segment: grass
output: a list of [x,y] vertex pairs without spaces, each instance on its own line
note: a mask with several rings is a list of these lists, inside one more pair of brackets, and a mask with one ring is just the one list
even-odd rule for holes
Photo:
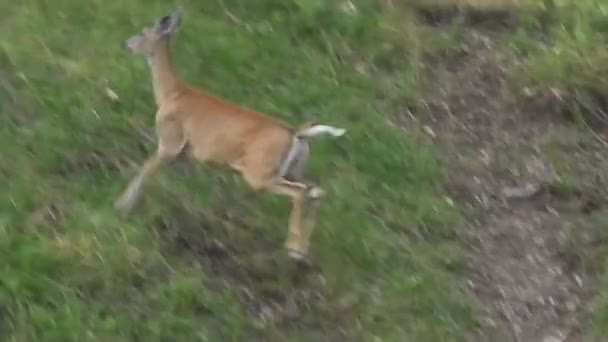
[[[543,1],[543,14],[541,19],[524,21],[505,45],[507,53],[520,58],[524,61],[510,70],[511,90],[518,98],[533,99],[548,93],[557,94],[560,104],[571,116],[574,122],[580,128],[579,147],[583,153],[594,154],[591,141],[605,137],[608,118],[605,113],[606,103],[604,99],[608,85],[606,81],[607,75],[608,50],[606,43],[608,8],[604,1],[592,0],[573,2],[557,1]],[[608,261],[608,252],[603,242],[585,250],[584,244],[579,241],[573,241],[580,253],[589,272],[600,275],[599,294],[593,301],[593,308],[590,313],[592,323],[584,328],[592,335],[600,339],[608,333],[608,284],[606,276]],[[566,153],[558,153],[552,157],[560,166],[565,192],[574,189],[587,191],[593,195],[598,191],[605,198],[604,189],[597,189],[592,177],[603,178],[606,174],[606,161],[605,157],[591,158],[590,165],[575,165]],[[606,241],[608,214],[605,209],[601,209],[580,219],[575,230],[593,236],[599,241]],[[530,31],[543,32],[542,39],[530,39]],[[561,144],[561,139],[556,139],[555,145]]]
[[[283,248],[289,204],[284,198],[251,192],[234,172],[198,164],[192,176],[170,166],[150,182],[143,203],[129,219],[120,219],[111,204],[156,145],[153,136],[154,106],[146,61],[128,55],[123,47],[125,39],[176,7],[173,2],[156,0],[89,0],[86,5],[66,0],[24,0],[3,6],[5,18],[0,24],[0,195],[0,255],[3,261],[0,282],[0,337],[7,341],[123,341],[314,340],[459,341],[478,324],[470,298],[458,289],[464,273],[465,249],[457,237],[463,219],[459,210],[444,199],[442,185],[449,168],[438,161],[438,149],[431,146],[417,127],[408,127],[407,135],[389,119],[398,112],[417,106],[417,91],[437,81],[426,78],[425,61],[450,58],[458,49],[461,31],[420,25],[408,5],[390,7],[391,1],[365,0],[346,2],[258,0],[181,1],[185,11],[183,26],[172,43],[178,73],[192,83],[235,102],[272,114],[294,124],[313,119],[348,128],[346,137],[314,142],[310,172],[330,194],[321,210],[311,249],[316,268],[305,272],[288,262]],[[565,93],[582,93],[595,98],[606,89],[604,32],[605,6],[598,0],[568,3],[545,1],[436,1],[437,6],[466,5],[486,10],[532,8],[505,41],[504,56],[524,60],[511,70],[513,90],[527,89],[527,96],[556,88]],[[606,291],[594,325],[599,334],[606,334]],[[540,31],[545,21],[550,42],[543,42],[530,32]],[[118,103],[108,97],[107,88],[119,96]]]
[[575,3],[559,1],[545,1],[545,22],[547,39],[548,43],[540,44],[535,44],[535,40],[523,37],[531,26],[540,26],[539,22],[530,22],[528,27],[522,27],[520,32],[522,36],[517,35],[509,46],[515,53],[526,56],[526,60],[519,69],[513,72],[516,86],[526,85],[527,91],[533,94],[544,89],[553,88],[561,92],[566,96],[576,92],[580,92],[599,97],[606,90],[606,63],[608,56],[605,34],[608,30],[605,19],[608,14],[608,9],[603,1],[591,0],[586,0]]
[[460,0],[406,0],[406,2],[414,5],[415,6],[432,6],[440,8],[454,8],[452,7],[469,8],[484,11],[507,10],[514,10],[521,7],[528,8],[534,8],[539,2],[539,0]]
[[[349,135],[341,141],[316,141],[310,173],[331,193],[320,214],[311,252],[320,270],[302,274],[288,262],[282,247],[289,204],[282,198],[252,192],[232,172],[199,165],[192,177],[169,167],[151,182],[143,204],[128,220],[119,218],[110,206],[140,164],[156,148],[151,136],[155,111],[146,61],[129,56],[123,48],[125,38],[174,8],[171,1],[91,1],[84,5],[71,1],[27,0],[10,4],[0,35],[2,95],[0,177],[4,195],[0,200],[1,253],[3,262],[0,295],[2,303],[2,339],[7,341],[246,340],[256,336],[272,340],[309,340],[340,335],[350,340],[385,340],[454,341],[475,323],[469,303],[454,286],[462,269],[462,251],[452,236],[460,214],[443,199],[440,188],[444,170],[420,134],[403,135],[379,109],[413,96],[419,75],[416,65],[424,53],[417,35],[401,30],[392,33],[383,25],[390,16],[371,1],[360,1],[354,14],[320,1],[223,1],[185,2],[184,26],[173,42],[178,72],[191,82],[230,100],[266,112],[296,124],[312,118],[349,128]],[[377,73],[392,74],[379,95]],[[291,319],[278,308],[291,307],[298,317]],[[118,94],[119,104],[107,97],[106,88]]]

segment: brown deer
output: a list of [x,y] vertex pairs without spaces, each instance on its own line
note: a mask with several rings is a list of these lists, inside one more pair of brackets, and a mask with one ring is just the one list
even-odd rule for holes
[[169,15],[161,17],[153,24],[127,40],[126,45],[132,53],[146,56],[151,70],[154,94],[157,107],[155,129],[159,141],[156,153],[144,163],[138,174],[130,183],[125,191],[115,202],[115,208],[125,215],[132,209],[140,197],[145,181],[164,164],[175,159],[183,150],[199,161],[228,165],[239,173],[255,191],[261,190],[289,196],[293,204],[289,220],[288,235],[285,244],[290,257],[297,260],[307,260],[310,236],[314,228],[313,210],[325,193],[324,189],[303,180],[303,170],[309,155],[309,138],[325,134],[341,137],[347,130],[330,126],[317,124],[307,124],[295,130],[280,119],[233,104],[189,85],[177,76],[171,61],[170,38],[180,27],[182,10],[178,9]]

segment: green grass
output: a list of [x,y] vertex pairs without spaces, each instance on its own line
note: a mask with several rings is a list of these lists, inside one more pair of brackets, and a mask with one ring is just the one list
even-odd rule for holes
[[[516,53],[526,57],[524,63],[513,72],[516,87],[526,86],[526,92],[533,94],[552,88],[567,96],[577,92],[600,98],[607,88],[608,70],[606,66],[608,59],[608,52],[606,36],[608,25],[606,19],[608,15],[608,8],[604,1],[598,0],[587,0],[575,2],[546,0],[543,9],[543,21],[531,20],[521,27],[520,35],[516,35],[509,47]],[[531,39],[527,35],[530,28],[539,28],[544,21],[545,28],[546,43]]]
[[[143,202],[129,218],[119,218],[111,206],[141,164],[156,148],[153,129],[155,111],[148,68],[144,60],[129,55],[124,48],[124,40],[177,6],[173,2],[156,0],[108,1],[24,0],[1,6],[4,15],[0,25],[0,255],[2,263],[0,282],[0,339],[8,341],[213,341],[236,340],[459,341],[478,324],[469,297],[458,288],[464,275],[466,254],[455,227],[463,226],[461,211],[444,200],[442,185],[450,166],[439,163],[439,152],[414,125],[405,132],[390,121],[394,116],[418,105],[418,92],[442,81],[428,77],[426,65],[457,58],[464,32],[461,28],[433,27],[418,23],[409,5],[420,6],[421,1],[353,1],[356,11],[350,11],[340,2],[312,0],[229,0],[184,1],[184,21],[172,44],[178,73],[191,82],[229,100],[274,115],[296,125],[312,119],[348,128],[345,138],[314,141],[309,173],[330,193],[319,214],[311,249],[315,269],[304,271],[289,262],[283,249],[289,205],[286,198],[251,191],[236,174],[224,168],[197,165],[192,176],[168,166],[150,182]],[[597,100],[606,90],[606,6],[599,0],[571,2],[531,0],[435,0],[432,5],[449,7],[454,3],[484,10],[507,10],[521,14],[517,28],[503,34],[502,60],[519,62],[509,72],[513,93],[539,94],[552,89]],[[608,292],[601,293],[594,328],[600,336],[607,333]],[[586,226],[605,231],[605,212],[600,212],[584,221]],[[599,249],[594,257],[606,264],[605,249]],[[106,87],[119,95],[119,103],[107,96]]]
[[[184,1],[185,21],[173,44],[178,72],[191,82],[228,99],[298,124],[311,118],[348,128],[349,134],[341,140],[314,142],[311,173],[330,194],[320,213],[311,253],[319,270],[302,274],[289,263],[282,248],[289,207],[287,199],[252,192],[233,172],[199,165],[191,178],[169,167],[151,181],[143,203],[129,219],[120,219],[110,206],[142,161],[156,148],[151,136],[155,111],[146,63],[125,53],[123,40],[174,8],[170,1],[111,1],[25,0],[9,4],[0,29],[0,143],[3,147],[0,156],[0,255],[3,261],[0,282],[2,341],[188,341],[249,340],[255,336],[278,341],[344,337],[348,340],[455,341],[475,323],[468,299],[456,290],[464,254],[453,238],[460,214],[444,200],[440,188],[445,170],[415,128],[407,136],[389,123],[383,109],[414,97],[420,78],[418,66],[426,48],[408,20],[397,21],[372,1],[359,1],[355,15],[321,1]],[[299,316],[289,319],[272,305],[294,300]],[[105,95],[105,86],[116,92],[121,101],[115,104]],[[259,312],[273,312],[273,318],[260,319]],[[379,74],[386,75],[380,89]]]
[[[606,132],[608,118],[605,113],[606,105],[605,98],[608,87],[608,50],[606,36],[608,29],[608,7],[605,1],[597,0],[569,1],[547,0],[543,2],[541,18],[527,17],[505,45],[505,51],[523,61],[510,70],[510,89],[521,98],[534,99],[550,93],[558,94],[562,105],[572,116],[574,122],[580,129],[579,146],[584,154],[593,155],[598,135]],[[608,251],[603,242],[587,248],[582,241],[571,241],[580,255],[587,271],[602,278],[598,286],[599,294],[593,301],[592,324],[584,327],[587,335],[602,338],[608,334],[608,279],[606,271],[608,266]],[[606,193],[603,188],[598,190],[591,177],[603,178],[606,174],[606,158],[588,158],[589,165],[574,165],[572,158],[558,148],[549,153],[559,167],[562,175],[561,191],[567,194],[575,190],[582,190],[592,194],[598,193],[605,199]],[[603,209],[580,218],[575,224],[573,236],[582,232],[598,241],[605,241],[608,230],[608,213]],[[544,32],[544,39],[531,39],[530,32]],[[559,145],[563,142],[558,137],[554,145]],[[592,129],[598,133],[589,134]],[[599,151],[605,147],[600,145]]]

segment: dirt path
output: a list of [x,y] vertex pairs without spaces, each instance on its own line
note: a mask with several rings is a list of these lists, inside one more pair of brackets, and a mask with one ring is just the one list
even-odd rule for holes
[[509,105],[501,94],[505,81],[505,71],[501,69],[496,50],[498,33],[470,28],[468,42],[462,46],[462,55],[458,60],[442,61],[434,72],[439,89],[433,88],[425,102],[427,131],[448,149],[445,158],[452,172],[449,190],[454,201],[465,203],[475,212],[470,219],[466,239],[472,246],[469,287],[477,297],[484,318],[481,328],[470,337],[470,341],[520,341],[529,342],[586,341],[580,334],[581,324],[595,280],[591,271],[582,267],[583,251],[595,239],[584,230],[572,229],[578,220],[589,214],[587,206],[594,201],[590,194],[583,192],[559,196],[555,188],[560,181],[544,149],[559,141],[560,153],[570,153],[569,161],[580,164],[583,177],[591,176],[584,165],[589,165],[591,152],[573,153],[580,142],[579,134],[564,118],[555,98],[541,104],[538,111],[532,109],[524,110],[517,104]]

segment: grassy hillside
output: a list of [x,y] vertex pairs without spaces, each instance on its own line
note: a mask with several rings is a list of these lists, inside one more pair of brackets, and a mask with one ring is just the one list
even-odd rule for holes
[[[190,81],[228,99],[273,114],[294,124],[313,119],[349,128],[349,135],[341,141],[314,141],[311,173],[330,194],[319,216],[319,224],[311,246],[316,270],[301,270],[287,261],[283,247],[289,203],[285,198],[252,192],[232,172],[199,165],[191,175],[169,167],[151,182],[143,204],[129,219],[120,219],[110,206],[140,164],[155,148],[153,133],[154,106],[146,61],[126,54],[124,40],[175,7],[168,1],[92,1],[84,3],[67,1],[13,1],[2,24],[2,106],[0,174],[4,195],[1,199],[3,339],[19,341],[147,340],[242,340],[255,335],[277,340],[340,336],[368,340],[374,336],[392,339],[450,340],[474,322],[467,301],[453,287],[462,255],[451,235],[459,213],[444,200],[439,189],[443,169],[415,129],[406,134],[389,123],[385,109],[412,95],[418,78],[416,67],[420,54],[418,38],[406,30],[394,32],[383,26],[387,18],[373,2],[363,2],[355,14],[317,1],[224,1],[184,2],[184,23],[173,44],[178,72]],[[106,88],[119,95],[118,104],[109,99]]]
[[[231,0],[183,1],[184,21],[172,44],[177,72],[191,83],[232,101],[277,116],[295,125],[312,119],[349,129],[345,138],[314,140],[309,173],[329,194],[321,209],[311,247],[313,267],[304,269],[287,259],[283,246],[290,204],[286,198],[251,191],[239,177],[228,169],[196,164],[190,172],[178,163],[166,168],[150,181],[142,203],[129,218],[120,218],[111,206],[138,167],[157,148],[153,130],[155,108],[146,61],[126,53],[124,40],[177,6],[172,1],[148,0],[115,1],[21,0],[1,5],[0,42],[0,255],[2,263],[0,282],[0,339],[8,341],[222,341],[226,340],[317,341],[460,341],[480,323],[471,293],[464,290],[467,250],[459,227],[465,227],[465,211],[458,198],[448,198],[443,186],[454,171],[439,159],[442,150],[415,120],[404,125],[401,119],[422,108],[418,96],[442,81],[429,77],[429,71],[459,55],[463,32],[458,26],[429,25],[416,16],[421,2],[361,1],[271,0],[245,1]],[[565,98],[575,93],[595,101],[604,90],[607,49],[596,42],[606,26],[587,18],[605,19],[604,4],[587,0],[574,9],[563,7],[549,10],[530,0],[520,9],[516,1],[497,1],[495,7],[527,13],[503,42],[504,59],[524,61],[510,64],[514,95],[524,98],[558,88]],[[570,19],[566,27],[546,19],[556,47],[544,47],[532,32],[542,32],[544,16]],[[600,305],[598,331],[605,332],[606,308]],[[452,8],[450,0],[431,5]]]

